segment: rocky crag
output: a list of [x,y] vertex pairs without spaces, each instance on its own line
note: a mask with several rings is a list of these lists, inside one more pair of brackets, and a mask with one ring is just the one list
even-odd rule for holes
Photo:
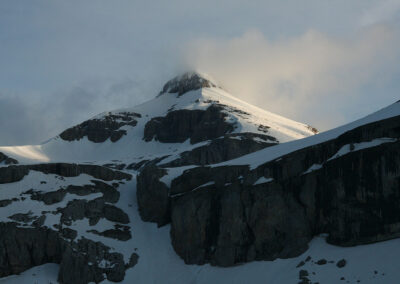
[[351,246],[385,240],[400,236],[399,218],[400,206],[400,115],[367,124],[348,131],[333,139],[294,151],[253,168],[249,165],[235,165],[235,160],[224,166],[204,166],[181,170],[181,174],[173,177],[169,184],[165,182],[169,169],[153,165],[143,168],[138,178],[138,199],[143,219],[161,224],[171,223],[171,239],[175,250],[188,264],[200,264],[209,263],[220,266],[229,266],[254,260],[270,260],[297,256],[306,250],[311,238],[322,233],[329,233],[328,242],[336,245]]
[[[74,225],[77,221],[88,220],[89,224],[87,232],[94,231],[98,234],[112,239],[126,240],[131,238],[130,228],[125,225],[129,223],[129,216],[122,210],[114,205],[119,201],[120,195],[118,189],[119,185],[131,179],[132,175],[95,165],[71,164],[63,163],[50,163],[50,164],[16,165],[5,167],[0,167],[0,180],[2,197],[6,193],[9,198],[0,200],[2,216],[0,224],[0,277],[21,273],[31,267],[51,262],[61,264],[58,279],[60,283],[86,283],[93,282],[98,283],[105,279],[116,282],[124,280],[125,270],[134,266],[138,260],[137,253],[132,253],[130,260],[126,261],[121,253],[112,251],[109,247],[100,242],[88,239],[75,229]],[[107,220],[115,224],[115,228],[101,232],[91,229],[102,220]],[[74,178],[79,178],[83,176],[87,176],[85,184],[74,185]]]

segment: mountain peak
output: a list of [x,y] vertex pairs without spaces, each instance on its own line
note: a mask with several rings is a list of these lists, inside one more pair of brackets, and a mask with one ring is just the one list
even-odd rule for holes
[[170,80],[165,84],[160,94],[169,93],[176,93],[180,96],[187,92],[203,88],[217,87],[217,84],[207,75],[196,72],[185,72],[185,73]]

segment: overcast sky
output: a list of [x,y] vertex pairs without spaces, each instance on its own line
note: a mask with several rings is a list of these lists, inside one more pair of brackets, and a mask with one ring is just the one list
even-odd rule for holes
[[15,145],[39,143],[57,134],[66,128],[103,111],[137,104],[154,97],[159,91],[166,80],[188,69],[195,69],[209,74],[235,95],[268,110],[312,125],[323,130],[354,120],[400,99],[400,0],[370,0],[254,1],[176,1],[117,1],[1,0],[0,5],[0,145]]

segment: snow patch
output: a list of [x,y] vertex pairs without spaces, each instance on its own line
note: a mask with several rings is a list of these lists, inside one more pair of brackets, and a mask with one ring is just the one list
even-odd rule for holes
[[257,185],[259,184],[272,182],[274,180],[273,178],[269,178],[261,177],[252,185]]

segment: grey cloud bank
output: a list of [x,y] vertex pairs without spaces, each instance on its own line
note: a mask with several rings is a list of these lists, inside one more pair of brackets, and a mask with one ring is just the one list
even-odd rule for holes
[[[397,95],[390,92],[373,92],[365,88],[377,88],[397,81],[400,73],[400,36],[396,30],[386,26],[374,25],[359,31],[354,37],[332,37],[314,30],[310,30],[299,36],[269,41],[262,33],[256,31],[248,32],[242,36],[227,40],[205,39],[192,42],[187,49],[187,58],[194,68],[198,68],[221,80],[222,84],[238,96],[254,104],[274,112],[313,124],[325,130],[352,119],[356,119],[363,102],[371,112],[395,101]],[[343,110],[349,106],[356,110],[350,113]],[[373,101],[377,97],[381,101],[377,104]]]
[[165,81],[188,68],[199,69],[213,76],[239,97],[270,110],[325,129],[366,114],[397,99],[400,86],[398,78],[400,71],[395,63],[398,58],[399,1],[303,1],[230,1],[115,1],[7,1],[0,2],[0,145],[39,143],[61,132],[64,128],[103,111],[136,104],[155,96]]

